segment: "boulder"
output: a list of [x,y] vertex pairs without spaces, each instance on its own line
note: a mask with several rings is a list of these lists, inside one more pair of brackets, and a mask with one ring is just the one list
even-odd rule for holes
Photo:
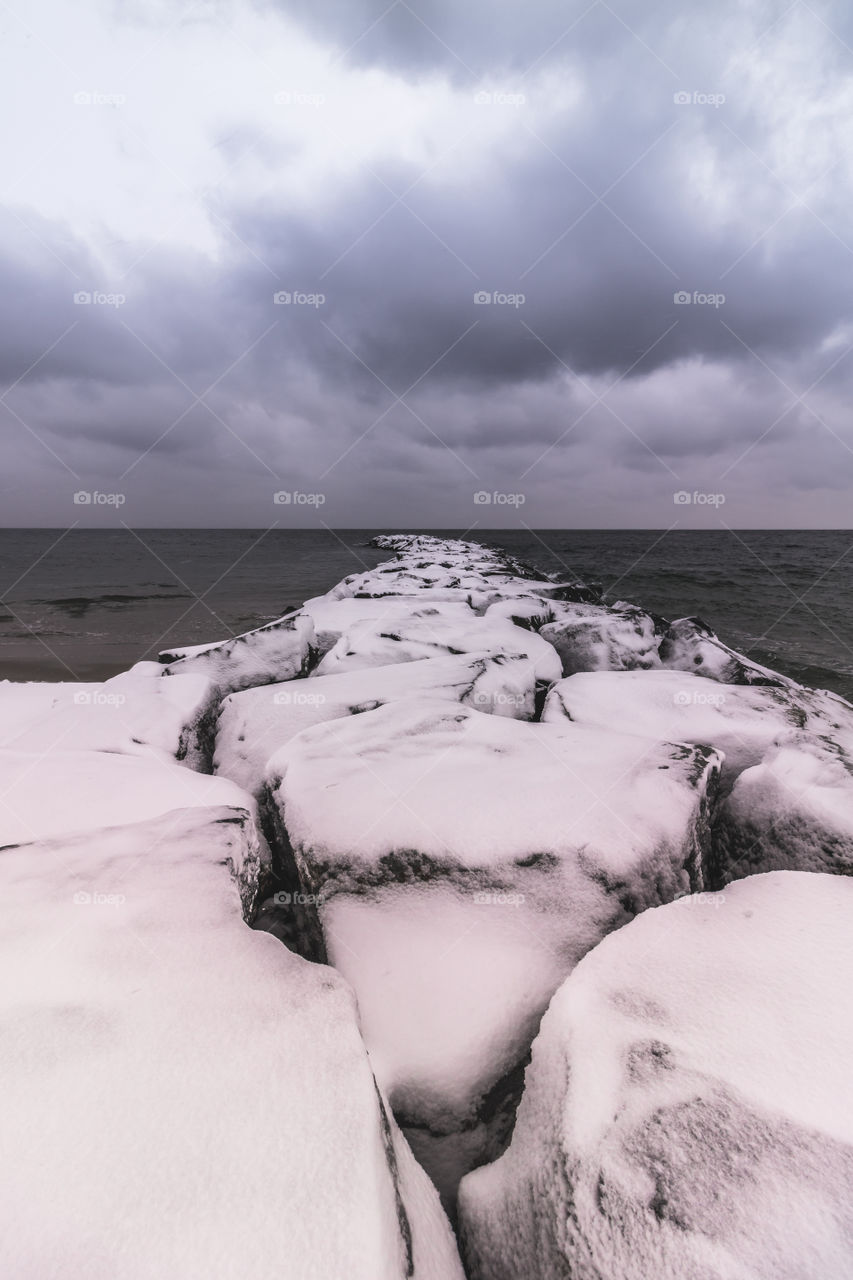
[[848,1081],[853,1049],[853,932],[853,882],[830,876],[779,872],[742,880],[718,895],[703,895],[646,912],[604,941],[579,964],[551,1003],[535,1043],[511,1146],[499,1160],[468,1175],[460,1190],[460,1219],[469,1280],[567,1280],[735,1280],[846,1280],[853,1272],[853,1100]]
[[182,675],[191,672],[207,676],[217,687],[221,696],[246,688],[290,679],[306,673],[311,662],[314,628],[309,615],[293,613],[262,627],[218,643],[168,650],[159,654],[163,676]]
[[319,723],[355,715],[412,696],[430,696],[463,703],[484,712],[530,720],[534,717],[536,680],[533,664],[523,656],[509,659],[464,654],[348,671],[339,675],[322,676],[308,681],[301,679],[232,694],[221,705],[216,734],[215,771],[230,778],[259,797],[269,757],[302,730]]
[[790,681],[780,685],[730,684],[680,671],[577,674],[551,687],[541,716],[546,723],[570,722],[640,734],[653,739],[688,742],[712,747],[724,754],[719,800],[712,815],[712,856],[709,862],[709,881],[717,889],[735,878],[761,871],[794,869],[853,874],[853,707],[835,694],[804,689]]
[[487,715],[433,698],[408,700],[303,731],[269,760],[267,805],[275,810],[300,892],[314,902],[327,956],[352,984],[358,999],[365,1039],[396,1114],[450,1206],[460,1173],[497,1154],[507,1139],[528,1048],[552,993],[582,955],[637,912],[704,886],[708,803],[719,761],[705,749],[661,744],[568,724],[546,725]]
[[333,971],[293,956],[271,936],[246,928],[240,897],[252,898],[252,827],[245,809],[218,807],[175,812],[150,822],[5,851],[0,862],[4,923],[1,961],[11,976],[0,996],[0,1128],[15,1175],[7,1179],[0,1209],[0,1272],[17,1280],[57,1276],[95,1280],[231,1280],[273,1275],[284,1280],[463,1280],[457,1250],[434,1190],[402,1139],[376,1083],[359,1031],[353,994]]
[[688,617],[672,622],[661,638],[659,653],[662,665],[669,668],[686,671],[728,684],[749,684],[786,686],[794,683],[777,673],[752,661],[723,643],[706,623],[696,617]]
[[455,654],[487,654],[493,657],[527,657],[533,664],[537,679],[549,684],[559,679],[562,673],[559,657],[553,647],[536,634],[499,619],[494,620],[474,615],[461,619],[444,615],[437,604],[433,615],[428,608],[418,612],[418,616],[401,616],[384,621],[367,621],[353,625],[325,656],[312,673],[312,677],[412,661],[423,658],[444,657]]
[[563,675],[570,676],[576,672],[650,669],[660,666],[658,647],[665,623],[633,605],[619,603],[613,606],[585,604],[563,606],[557,619],[541,627],[541,636],[556,648],[561,660]]
[[0,746],[25,751],[42,751],[47,746],[69,750],[97,750],[127,754],[154,754],[183,761],[192,768],[210,772],[215,720],[219,702],[218,689],[202,674],[186,674],[164,681],[157,663],[143,663],[104,682],[0,682]]

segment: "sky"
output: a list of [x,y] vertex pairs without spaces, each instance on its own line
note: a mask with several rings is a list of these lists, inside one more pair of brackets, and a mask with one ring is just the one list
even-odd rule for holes
[[147,526],[529,528],[850,527],[853,475],[853,182],[853,12],[844,0],[531,0],[527,4],[448,0],[114,0],[6,0],[0,8],[0,97],[5,124],[0,182],[0,523],[6,526]]

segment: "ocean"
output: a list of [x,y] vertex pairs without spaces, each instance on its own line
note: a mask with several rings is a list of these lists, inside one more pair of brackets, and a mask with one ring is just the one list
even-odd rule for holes
[[[366,545],[375,533],[399,530],[105,530],[0,529],[0,678],[19,680],[104,679],[169,646],[212,641],[260,625],[328,590],[343,577],[389,558]],[[665,531],[477,530],[419,530],[441,536],[463,536],[495,544],[547,571],[565,570],[604,587],[606,601],[628,600],[669,618],[698,614],[728,642],[757,660],[808,684],[828,688],[853,699],[853,531]]]

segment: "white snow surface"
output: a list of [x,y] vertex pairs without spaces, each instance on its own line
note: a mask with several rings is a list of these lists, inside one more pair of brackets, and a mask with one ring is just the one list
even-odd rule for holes
[[635,733],[655,739],[706,744],[724,753],[722,802],[714,818],[714,858],[720,885],[737,876],[778,869],[853,872],[853,707],[836,695],[799,686],[729,685],[681,671],[577,674],[553,686],[546,699],[542,719],[548,723],[570,722]]
[[767,684],[800,687],[786,677],[754,662],[722,642],[716,634],[701,619],[689,617],[674,621],[662,637],[659,650],[661,661],[665,667],[687,671],[725,683],[744,684]]
[[179,808],[201,808],[226,805],[254,809],[254,801],[229,779],[200,774],[154,755],[140,756],[93,750],[64,750],[48,746],[42,751],[0,750],[0,849],[5,845],[38,841],[110,826],[141,822]]
[[306,963],[267,934],[247,929],[228,865],[251,866],[251,825],[245,810],[216,807],[171,813],[155,821],[4,852],[0,862],[5,964],[15,980],[5,984],[0,1001],[0,1125],[8,1170],[0,1212],[0,1272],[19,1280],[237,1280],[265,1276],[302,1280],[463,1280],[456,1249],[433,1188],[382,1108],[348,988],[331,969]]
[[299,732],[318,723],[363,713],[386,703],[417,695],[427,695],[473,706],[480,711],[526,719],[533,719],[536,678],[532,662],[524,658],[506,659],[466,654],[350,671],[340,674],[265,686],[233,694],[222,702],[217,726],[214,769],[255,794],[261,790],[269,757]]
[[[443,1137],[476,1126],[483,1097],[523,1059],[542,1013],[557,985],[582,955],[635,912],[702,887],[706,788],[718,765],[715,755],[571,725],[542,725],[507,719],[430,699],[414,699],[303,731],[269,760],[269,784],[308,892],[320,896],[320,920],[330,958],[356,989],[365,1037],[398,1115]],[[449,1195],[461,1170],[452,1163],[436,1175]],[[485,1130],[464,1158],[494,1154]]]
[[651,616],[635,606],[621,603],[611,606],[581,603],[561,606],[559,618],[543,627],[540,635],[555,647],[561,659],[563,675],[570,676],[576,672],[648,669],[661,666],[658,648],[660,640],[659,626]]
[[0,682],[0,747],[37,752],[49,749],[78,750],[83,749],[134,754],[160,753],[164,758],[177,757],[197,768],[204,763],[204,744],[200,741],[207,718],[212,720],[218,700],[216,688],[203,674],[186,674],[165,680],[157,663],[143,663],[104,682]]
[[169,650],[160,654],[161,673],[166,676],[196,672],[207,676],[223,694],[257,685],[290,679],[308,670],[315,633],[310,616],[294,613],[254,630],[217,643]]
[[647,912],[605,940],[579,964],[551,1003],[536,1041],[511,1146],[499,1160],[468,1175],[460,1190],[460,1215],[471,1280],[561,1280],[570,1275],[596,1280],[845,1280],[853,1273],[853,1096],[848,1085],[853,1046],[853,882],[840,877],[788,872],[749,877],[714,895],[700,895]]
[[473,615],[469,618],[447,617],[435,605],[436,614],[428,616],[426,609],[421,616],[404,615],[386,620],[370,620],[353,625],[324,657],[311,674],[312,678],[371,667],[462,653],[529,658],[534,665],[537,679],[551,684],[563,675],[559,658],[553,647],[535,633],[502,620]]

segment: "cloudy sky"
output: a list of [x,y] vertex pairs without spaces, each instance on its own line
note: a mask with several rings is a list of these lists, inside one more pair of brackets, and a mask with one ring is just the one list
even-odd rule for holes
[[853,456],[853,231],[850,150],[853,109],[853,14],[844,0],[530,0],[526,4],[477,0],[81,0],[11,0],[0,9],[0,95],[5,122],[0,221],[0,487],[3,525],[267,525],[553,527],[849,527]]

